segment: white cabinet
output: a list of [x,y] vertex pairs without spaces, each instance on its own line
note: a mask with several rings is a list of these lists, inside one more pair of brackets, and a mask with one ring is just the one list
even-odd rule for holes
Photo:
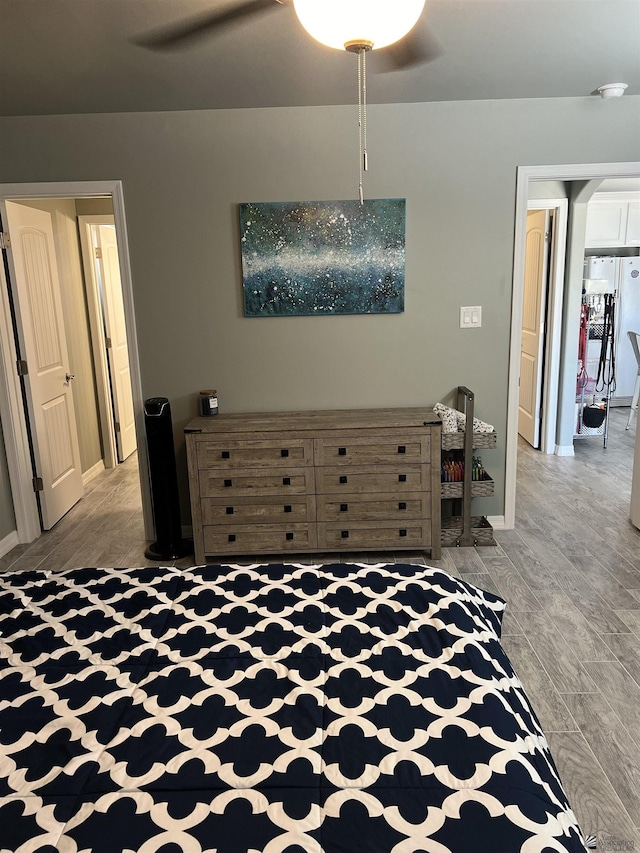
[[588,205],[586,228],[586,247],[602,247],[623,246],[626,234],[628,207],[628,202],[593,202]]
[[625,245],[630,246],[640,246],[640,201],[630,202],[628,208],[628,212],[626,232],[626,240]]
[[640,201],[635,193],[627,193],[615,194],[607,198],[607,194],[603,193],[598,195],[588,204],[587,213],[585,247],[590,248],[636,246],[640,246]]

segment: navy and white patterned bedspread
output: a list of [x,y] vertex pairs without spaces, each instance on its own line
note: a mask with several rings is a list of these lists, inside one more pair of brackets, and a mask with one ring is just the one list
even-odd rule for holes
[[345,564],[317,567],[290,564],[194,568],[93,569],[0,574],[0,851],[79,853],[248,853],[415,853],[533,853],[586,850],[538,722],[499,642],[503,601],[441,571],[417,566]]

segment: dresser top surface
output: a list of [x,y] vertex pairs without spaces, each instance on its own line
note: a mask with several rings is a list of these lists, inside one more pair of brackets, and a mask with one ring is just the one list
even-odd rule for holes
[[222,413],[209,417],[198,417],[189,422],[185,428],[185,433],[228,433],[281,432],[285,430],[308,431],[358,429],[366,428],[391,429],[399,429],[432,426],[439,426],[441,422],[440,418],[430,407],[408,408],[398,408],[278,412],[244,413]]

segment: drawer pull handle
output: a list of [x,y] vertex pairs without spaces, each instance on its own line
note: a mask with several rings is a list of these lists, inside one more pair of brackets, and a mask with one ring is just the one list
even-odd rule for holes
[[406,537],[407,535],[407,530],[405,529],[400,529],[399,532],[399,536],[402,537]]
[[338,448],[338,455],[341,456],[346,456],[347,454],[347,450],[345,447],[342,447]]
[[347,512],[348,510],[348,504],[345,503],[340,505],[340,512]]
[[284,512],[287,513],[291,513],[292,511],[292,506],[290,505],[285,505],[284,508]]
[[344,539],[348,539],[349,537],[349,532],[348,530],[345,530],[341,531],[341,538]]
[[398,447],[398,454],[405,454],[406,452],[406,446],[402,445],[401,445],[399,446]]
[[348,479],[346,475],[341,475],[339,478],[339,479],[340,484],[346,484],[348,481]]
[[230,459],[230,452],[228,451],[222,451],[221,454],[221,458],[224,459]]
[[398,507],[399,510],[406,510],[407,507],[406,502],[399,502]]
[[228,542],[232,543],[236,541],[236,535],[234,534],[229,534],[228,537]]
[[234,513],[234,508],[233,506],[230,506],[226,507],[226,514],[229,515],[233,515]]
[[289,450],[287,449],[281,449],[281,457],[283,458],[287,458],[289,455]]
[[291,478],[289,477],[283,477],[282,482],[284,486],[288,486],[291,485]]
[[398,481],[403,483],[407,481],[407,477],[406,474],[400,474],[398,478]]
[[232,480],[230,479],[225,479],[224,482],[224,487],[227,488],[232,487]]
[[293,540],[294,538],[294,533],[292,532],[287,532],[286,535],[286,540],[289,541]]

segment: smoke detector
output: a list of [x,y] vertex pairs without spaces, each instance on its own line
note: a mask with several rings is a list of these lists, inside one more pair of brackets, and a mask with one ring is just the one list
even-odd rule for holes
[[603,99],[617,98],[622,96],[628,85],[625,83],[608,83],[610,84],[605,84],[597,88],[597,91]]

